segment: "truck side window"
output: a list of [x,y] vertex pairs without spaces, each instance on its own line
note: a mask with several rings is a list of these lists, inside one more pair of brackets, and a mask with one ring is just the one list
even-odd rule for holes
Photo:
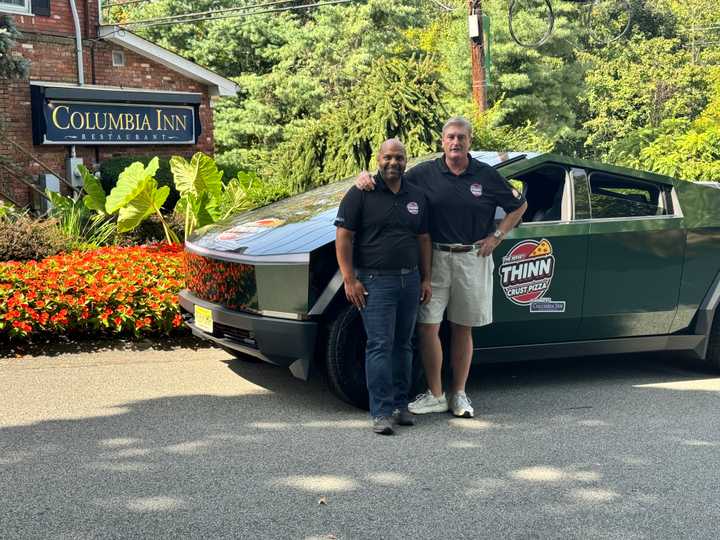
[[666,202],[666,193],[662,186],[647,182],[600,173],[591,173],[590,178],[590,195],[591,215],[593,219],[666,215],[669,213]]

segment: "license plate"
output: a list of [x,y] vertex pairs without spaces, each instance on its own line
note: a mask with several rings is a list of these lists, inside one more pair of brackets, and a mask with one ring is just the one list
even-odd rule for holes
[[194,309],[195,325],[200,329],[206,332],[211,333],[213,332],[213,315],[211,310],[204,308],[200,306],[196,305]]

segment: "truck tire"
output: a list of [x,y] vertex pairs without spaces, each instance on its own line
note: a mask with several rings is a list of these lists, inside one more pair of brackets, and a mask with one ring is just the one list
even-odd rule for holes
[[711,329],[710,328],[708,347],[706,358],[706,364],[714,371],[720,371],[720,311],[716,311]]
[[366,336],[358,309],[352,305],[348,305],[341,308],[329,322],[327,336],[326,365],[327,379],[330,390],[340,399],[357,407],[364,409],[368,409],[368,395],[365,371],[365,358]]

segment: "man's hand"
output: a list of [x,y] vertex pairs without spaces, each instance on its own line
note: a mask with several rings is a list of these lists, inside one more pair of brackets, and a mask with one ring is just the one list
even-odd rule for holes
[[421,281],[421,293],[420,300],[423,305],[427,304],[430,300],[432,296],[432,289],[430,281]]
[[354,278],[344,282],[344,288],[347,300],[359,309],[363,309],[366,304],[365,296],[368,294],[362,283]]
[[362,171],[355,180],[354,185],[359,189],[365,191],[370,191],[374,190],[375,186],[375,182],[371,175],[366,171]]
[[494,235],[490,235],[485,238],[475,243],[481,248],[477,252],[477,256],[481,256],[485,257],[491,255],[495,248],[501,243],[501,239],[496,238]]

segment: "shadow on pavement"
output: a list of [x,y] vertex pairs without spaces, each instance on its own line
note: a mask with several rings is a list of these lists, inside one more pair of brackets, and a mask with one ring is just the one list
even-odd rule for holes
[[[365,414],[337,401],[320,382],[302,383],[282,369],[235,360],[226,362],[235,375],[255,384],[233,396],[183,395],[115,404],[103,415],[0,428],[0,520],[4,538],[188,537],[237,538],[580,538],[701,537],[717,524],[716,480],[720,461],[720,428],[715,418],[720,390],[716,379],[687,371],[674,363],[635,357],[485,366],[474,369],[470,390],[479,414],[473,421],[438,414],[420,418],[417,427],[402,430],[396,438],[371,435]],[[685,385],[684,391],[674,391],[673,384]]]

